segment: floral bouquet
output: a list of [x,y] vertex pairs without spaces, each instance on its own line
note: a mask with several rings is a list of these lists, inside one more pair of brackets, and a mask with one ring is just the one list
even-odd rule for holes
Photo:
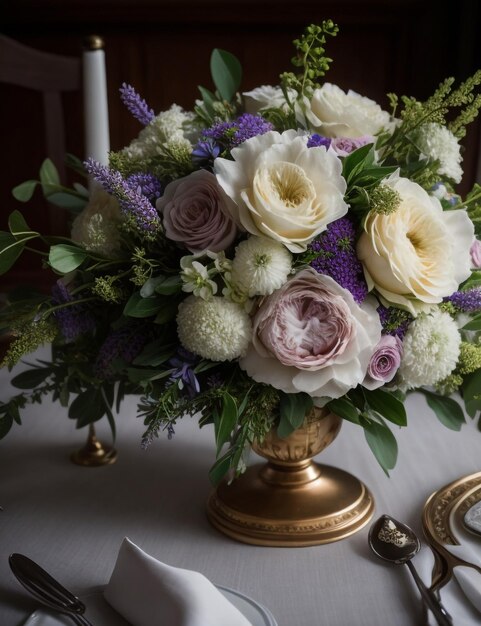
[[[3,361],[9,368],[44,342],[52,343],[52,359],[38,362],[12,380],[23,391],[0,406],[0,435],[6,434],[24,406],[51,392],[80,427],[107,416],[114,431],[114,414],[126,393],[141,395],[139,411],[146,428],[141,445],[147,447],[163,430],[171,438],[177,418],[196,415],[200,425],[214,424],[218,456],[210,475],[215,483],[227,472],[242,472],[247,449],[274,427],[282,438],[300,426],[311,406],[327,406],[333,413],[362,427],[368,444],[387,473],[396,464],[397,444],[388,423],[406,426],[405,394],[420,391],[443,424],[457,431],[465,419],[456,391],[473,419],[481,409],[481,271],[481,245],[475,235],[481,232],[481,187],[477,185],[464,200],[453,188],[462,179],[460,140],[481,106],[481,96],[475,94],[481,71],[456,88],[453,79],[446,80],[426,102],[389,93],[390,113],[366,97],[323,81],[331,60],[325,54],[326,39],[337,34],[337,26],[330,21],[309,27],[295,44],[294,71],[281,74],[279,86],[264,86],[240,94],[241,66],[233,54],[217,49],[211,55],[211,69],[215,92],[204,88],[191,112],[174,105],[157,116],[130,85],[120,89],[123,102],[143,127],[126,148],[110,154],[108,167],[89,159],[83,164],[70,158],[71,165],[94,181],[89,193],[82,185],[64,189],[51,162],[43,163],[39,181],[47,198],[74,211],[71,239],[44,236],[31,230],[19,210],[9,217],[10,232],[0,233],[0,270],[7,271],[25,247],[35,245],[47,268],[58,276],[50,295],[20,289],[11,294],[1,320],[16,336]],[[14,189],[16,199],[28,201],[37,182],[30,180]]]

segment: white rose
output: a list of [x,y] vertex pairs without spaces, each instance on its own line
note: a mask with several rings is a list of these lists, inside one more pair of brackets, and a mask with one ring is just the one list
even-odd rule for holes
[[334,152],[323,147],[307,148],[307,137],[291,130],[281,134],[273,131],[249,139],[231,152],[234,161],[221,158],[215,159],[214,170],[222,189],[235,201],[236,214],[232,216],[235,221],[251,234],[270,238],[281,242],[292,252],[304,252],[308,243],[326,228],[329,223],[347,214],[348,207],[343,198],[346,190],[346,182],[342,176],[342,163]]
[[382,110],[378,104],[369,98],[362,96],[351,90],[346,93],[336,85],[326,83],[319,89],[315,90],[306,114],[314,129],[329,137],[345,137],[354,138],[366,135],[376,135],[383,129],[391,131],[394,126],[388,113]]
[[[248,92],[243,92],[244,104],[245,111],[251,114],[255,114],[264,109],[271,108],[285,108],[287,104],[282,90],[279,86],[263,85]],[[291,89],[293,100],[298,95]]]
[[407,310],[415,315],[421,310],[427,310],[433,305],[441,302],[443,298],[452,294],[471,273],[470,247],[473,241],[474,227],[465,210],[443,211],[438,199],[430,195],[417,184],[395,173],[382,181],[400,194],[400,206],[390,214],[370,212],[365,220],[364,231],[358,240],[357,253],[362,263],[369,288],[375,288],[385,300]]

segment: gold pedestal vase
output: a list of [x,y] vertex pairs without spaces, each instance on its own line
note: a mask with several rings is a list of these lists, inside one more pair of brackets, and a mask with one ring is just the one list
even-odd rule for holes
[[90,423],[87,440],[84,446],[70,455],[70,458],[73,463],[81,466],[96,467],[113,464],[117,458],[117,451],[113,448],[104,444],[97,439],[94,425]]
[[342,419],[326,410],[314,407],[307,416],[304,424],[285,439],[278,438],[275,428],[270,431],[263,442],[254,444],[253,448],[256,453],[267,459],[267,463],[251,466],[241,476],[230,483],[225,479],[212,493],[207,504],[207,512],[210,522],[223,533],[241,542],[264,546],[307,546],[333,542],[353,534],[365,526],[371,519],[374,511],[373,497],[364,484],[354,476],[340,469],[316,463],[312,459],[335,439],[341,427]]

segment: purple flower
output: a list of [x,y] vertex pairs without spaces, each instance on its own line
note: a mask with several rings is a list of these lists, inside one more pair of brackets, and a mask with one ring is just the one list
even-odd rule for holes
[[149,173],[137,173],[130,176],[126,179],[126,182],[132,190],[145,196],[153,203],[162,195],[162,186],[159,180],[153,175]]
[[213,162],[219,155],[221,151],[221,147],[211,138],[199,141],[192,152],[192,160],[195,166],[204,167],[212,166]]
[[410,324],[414,318],[409,312],[393,307],[386,307],[380,304],[377,309],[383,329],[383,334],[387,334],[395,336],[402,340]]
[[467,313],[481,311],[481,288],[473,288],[465,291],[456,291],[450,296],[444,299],[445,302],[450,302],[458,309]]
[[168,364],[177,369],[175,369],[170,378],[171,381],[176,381],[180,390],[185,389],[190,399],[200,392],[200,386],[193,368],[198,361],[198,357],[192,353],[181,347],[177,350],[177,354],[168,361]]
[[218,252],[224,250],[233,243],[237,233],[237,226],[229,216],[236,211],[232,208],[233,202],[225,193],[217,181],[216,176],[205,170],[199,170],[183,178],[172,181],[166,188],[163,197],[157,201],[157,207],[163,218],[166,236],[170,239],[182,243],[190,251],[195,253],[207,250]]
[[230,150],[253,137],[264,134],[274,129],[272,124],[259,115],[245,113],[236,120],[229,122],[220,122],[215,124],[211,127],[202,131],[202,139],[210,139],[219,144],[225,149]]
[[331,144],[331,139],[327,137],[322,136],[318,134],[314,134],[309,137],[307,144],[308,149],[309,148],[314,147],[320,147],[324,146],[327,150]]
[[128,364],[132,362],[142,350],[148,339],[144,327],[138,324],[131,324],[116,330],[111,331],[99,349],[94,367],[94,371],[96,376],[103,379],[110,379],[115,377],[115,361],[122,361]]
[[362,147],[375,141],[374,137],[369,135],[365,135],[363,136],[354,138],[344,137],[339,137],[332,139],[331,146],[338,155],[338,156],[343,157],[347,156],[354,151]]
[[147,197],[130,186],[128,182],[121,176],[120,172],[111,169],[89,158],[84,164],[89,174],[102,185],[107,192],[113,195],[118,199],[121,210],[126,216],[133,219],[138,230],[153,233],[157,232],[160,228],[160,219],[155,209]]
[[403,348],[402,343],[399,338],[389,335],[383,335],[380,341],[376,347],[369,363],[367,373],[362,385],[370,390],[374,390],[391,381],[394,377],[400,365],[403,352]]
[[326,231],[310,244],[308,249],[317,254],[310,264],[317,272],[330,276],[340,285],[351,292],[356,302],[360,304],[365,300],[368,290],[361,264],[357,257],[355,249],[355,227],[348,218],[344,217],[329,224]]
[[[95,320],[82,304],[72,304],[55,310],[53,314],[59,326],[61,332],[64,338],[67,343],[73,343],[80,335],[95,331]],[[52,303],[55,305],[65,304],[70,302],[74,303],[76,301],[69,292],[66,286],[59,279],[52,288]]]
[[124,104],[133,116],[141,123],[146,126],[153,120],[155,116],[154,112],[140,96],[130,84],[123,83],[120,89],[121,99]]

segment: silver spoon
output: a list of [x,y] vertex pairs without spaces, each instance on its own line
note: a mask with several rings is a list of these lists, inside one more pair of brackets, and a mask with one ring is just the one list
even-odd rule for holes
[[418,574],[411,560],[420,549],[420,541],[412,529],[387,515],[382,515],[371,527],[369,534],[369,544],[374,553],[382,559],[397,564],[406,564],[409,569],[425,603],[434,615],[439,626],[451,626],[453,622],[451,617],[439,600],[435,593],[427,588]]
[[86,607],[76,596],[66,589],[40,566],[30,559],[22,554],[14,553],[9,556],[9,562],[12,572],[25,589],[31,593],[36,599],[48,607],[56,611],[66,614],[79,626],[93,626],[83,614],[85,611]]

